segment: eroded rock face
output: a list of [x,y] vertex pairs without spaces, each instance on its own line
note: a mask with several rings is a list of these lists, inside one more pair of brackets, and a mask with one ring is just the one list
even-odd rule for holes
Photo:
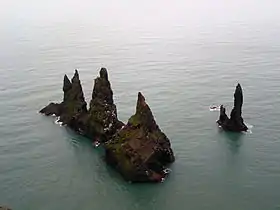
[[46,115],[54,115],[61,118],[58,120],[64,124],[66,124],[75,130],[80,130],[77,126],[77,121],[86,118],[87,112],[87,104],[85,101],[83,92],[79,77],[78,71],[76,69],[73,77],[70,82],[66,74],[64,77],[63,86],[63,90],[64,94],[63,101],[60,103],[51,103],[40,111],[40,113],[42,113]]
[[240,84],[239,83],[236,87],[236,89],[234,95],[234,107],[231,112],[230,117],[229,119],[227,115],[226,114],[226,110],[222,105],[220,108],[220,116],[218,121],[217,122],[223,129],[229,131],[238,132],[247,131],[248,129],[244,122],[244,121],[242,117],[243,94],[242,89]]
[[76,131],[91,138],[97,139],[106,142],[109,138],[116,133],[118,129],[122,127],[123,123],[118,120],[117,115],[117,110],[115,105],[113,101],[113,92],[110,83],[108,79],[108,71],[103,67],[100,71],[100,76],[95,79],[94,83],[94,87],[89,112],[87,109],[87,104],[85,101],[83,92],[81,84],[79,77],[78,71],[76,69],[73,77],[70,82],[66,74],[64,77],[63,84],[63,91],[64,93],[63,102],[59,103],[51,103],[39,112],[48,115],[55,115],[60,118],[59,121],[67,125]]
[[89,128],[88,132],[98,134],[101,141],[106,141],[112,137],[117,131],[119,129],[123,126],[122,122],[118,120],[117,113],[117,109],[114,103],[113,98],[113,92],[111,88],[111,85],[108,79],[108,71],[103,67],[100,71],[100,76],[96,78],[94,82],[94,86],[92,94],[92,99],[90,103],[89,116],[89,122],[88,126]]
[[146,181],[154,182],[161,181],[166,175],[164,171],[166,165],[170,163],[174,162],[175,158],[169,140],[163,132],[159,128],[155,121],[152,113],[143,95],[139,93],[137,102],[136,113],[131,117],[126,125],[114,136],[112,140],[108,141],[105,146],[106,150],[106,158],[107,162],[117,168],[126,179],[133,182],[148,182]]

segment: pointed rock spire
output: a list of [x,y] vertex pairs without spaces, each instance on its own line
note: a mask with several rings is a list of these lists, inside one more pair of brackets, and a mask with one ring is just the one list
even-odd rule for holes
[[[63,101],[60,103],[51,103],[46,107],[39,112],[49,115],[55,114],[55,115],[60,117],[60,121],[65,124],[69,124],[68,125],[72,124],[74,118],[77,118],[77,116],[83,114],[87,112],[87,105],[85,101],[83,92],[79,78],[79,75],[77,70],[76,69],[73,77],[71,81],[69,79],[66,74],[64,77],[63,82],[63,90],[64,94]],[[76,129],[76,126],[73,125],[73,129]]]
[[161,181],[166,175],[164,171],[166,164],[172,163],[175,159],[169,140],[164,133],[160,130],[155,121],[151,110],[145,100],[145,98],[139,91],[136,109],[136,113],[129,119],[128,124],[121,129],[113,138],[112,140],[106,143],[106,161],[116,167],[126,179],[135,182],[150,181],[154,182]]
[[102,141],[107,141],[112,134],[116,133],[116,131],[122,127],[123,123],[118,120],[117,113],[117,109],[114,103],[113,98],[113,92],[111,88],[111,85],[108,79],[108,73],[105,67],[100,69],[99,75],[101,75],[94,80],[94,85],[92,95],[92,99],[90,103],[89,118],[90,116],[90,125],[89,129],[91,133],[97,133],[104,137]]
[[111,88],[111,85],[108,79],[108,74],[106,69],[104,68],[102,68],[99,73],[101,77],[97,77],[94,82],[94,86],[92,94],[92,100],[91,104],[95,101],[99,101],[100,103],[104,103],[113,105],[114,101],[113,100],[113,92]]
[[222,105],[220,108],[220,116],[218,121],[216,122],[225,130],[232,131],[236,132],[247,131],[248,129],[244,122],[244,121],[241,115],[242,114],[243,96],[242,88],[240,84],[238,82],[238,86],[237,84],[234,95],[234,107],[231,112],[230,117],[229,119],[227,115],[226,116],[226,111],[224,107]]
[[140,124],[146,128],[151,129],[149,130],[156,129],[157,127],[157,125],[154,119],[154,117],[150,108],[146,102],[145,98],[140,91],[138,94],[138,96],[136,108],[136,113],[129,119],[128,123],[135,126],[141,125]]
[[140,114],[142,110],[143,112],[144,107],[145,109],[147,105],[145,101],[145,97],[143,96],[141,92],[138,92],[138,97],[136,109],[136,112],[140,112]]
[[238,82],[238,86],[237,84],[236,89],[234,95],[234,108],[233,108],[238,116],[241,116],[242,112],[243,98],[242,88],[240,84]]
[[106,68],[102,67],[100,71],[100,78],[102,78],[108,80],[108,73]]
[[72,83],[76,83],[75,82],[79,83],[80,82],[78,70],[76,68],[74,74],[74,75],[72,79]]
[[72,87],[72,84],[66,74],[64,75],[63,86],[63,91],[65,92],[69,91]]

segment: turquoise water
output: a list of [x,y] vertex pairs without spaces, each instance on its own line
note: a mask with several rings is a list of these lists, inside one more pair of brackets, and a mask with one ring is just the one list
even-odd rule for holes
[[[84,1],[53,1],[41,2],[28,0],[24,2],[12,0],[7,3],[0,3],[0,73],[0,205],[8,205],[14,209],[38,210],[79,209],[113,209],[117,210],[152,209],[190,209],[265,210],[280,209],[280,142],[279,138],[280,116],[280,71],[280,45],[279,40],[280,26],[279,3],[273,0],[212,2],[204,0],[193,1],[148,1],[134,2],[123,0],[113,3],[107,0],[101,3]],[[170,139],[176,156],[176,162],[171,166],[172,172],[167,180],[160,184],[128,184],[113,170],[104,163],[101,149],[92,147],[91,142],[54,123],[54,118],[41,116],[37,111],[51,101],[62,101],[62,80],[65,73],[72,77],[75,67],[79,70],[86,98],[90,100],[94,80],[101,66],[108,68],[120,119],[126,121],[135,111],[137,92],[142,91],[154,114],[159,125]],[[233,92],[237,82],[242,83],[244,94],[243,117],[248,124],[253,125],[252,133],[238,134],[220,132],[215,123],[219,112],[209,112],[209,105],[224,103],[230,110],[233,104]]]

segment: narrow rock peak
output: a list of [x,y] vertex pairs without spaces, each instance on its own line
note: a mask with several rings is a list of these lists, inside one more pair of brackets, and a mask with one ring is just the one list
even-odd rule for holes
[[72,79],[72,83],[75,83],[80,81],[79,76],[78,70],[76,68],[75,71],[74,75]]
[[108,80],[108,73],[106,68],[102,67],[99,73],[101,78]]
[[145,103],[145,98],[140,91],[139,93],[138,91],[138,98],[137,103],[136,112],[139,112],[142,108],[147,106],[146,101]]
[[64,76],[63,89],[64,92],[69,91],[71,89],[72,85],[67,75],[65,74]]

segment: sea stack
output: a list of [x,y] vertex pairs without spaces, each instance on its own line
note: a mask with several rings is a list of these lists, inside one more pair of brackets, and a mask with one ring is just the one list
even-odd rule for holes
[[64,94],[63,101],[60,103],[51,103],[40,111],[40,113],[47,115],[54,115],[58,117],[59,117],[59,121],[63,124],[66,124],[76,130],[77,129],[78,131],[78,128],[76,128],[76,120],[79,119],[84,118],[87,114],[87,104],[85,101],[83,92],[81,84],[79,77],[79,73],[76,69],[73,77],[70,81],[66,74],[64,77],[63,84],[63,90]]
[[241,85],[239,83],[236,87],[234,95],[234,107],[232,110],[229,118],[226,113],[226,109],[221,104],[220,111],[220,116],[218,121],[217,122],[224,130],[229,131],[238,132],[247,131],[248,129],[248,127],[246,126],[242,117],[242,116],[243,94]]
[[104,142],[111,138],[111,137],[125,124],[118,120],[117,113],[117,109],[113,99],[113,92],[111,88],[111,85],[108,78],[108,73],[106,68],[101,68],[99,75],[94,81],[94,85],[92,94],[92,98],[90,104],[89,114],[88,127],[88,133],[92,136],[96,136],[102,142]]
[[93,92],[89,110],[87,110],[87,104],[85,100],[78,72],[76,69],[73,77],[70,82],[66,74],[64,77],[63,82],[63,89],[64,95],[62,103],[51,103],[39,112],[48,115],[54,115],[59,117],[59,122],[68,126],[79,133],[93,139],[97,139],[104,142],[111,138],[123,124],[117,118],[117,110],[115,105],[113,102],[113,93],[108,77],[107,69],[103,68],[100,71],[100,76],[95,79]]
[[106,156],[107,162],[117,168],[117,169],[123,176],[127,180],[133,182],[158,182],[163,180],[166,175],[165,168],[166,165],[174,162],[175,158],[169,140],[156,123],[152,113],[143,96],[139,91],[136,109],[136,113],[129,119],[127,124],[109,141],[105,144]]
[[96,143],[103,145],[105,149],[105,160],[120,172],[126,180],[133,182],[158,182],[163,181],[168,172],[166,166],[174,161],[175,159],[170,142],[166,135],[162,132],[156,123],[153,115],[143,95],[139,92],[137,101],[136,112],[128,121],[126,125],[118,120],[117,109],[113,99],[113,92],[108,77],[108,73],[106,69],[102,68],[99,73],[99,77],[95,78],[93,89],[91,102],[88,111],[77,69],[71,81],[64,75],[63,88],[64,95],[62,103],[51,103],[39,112],[48,115],[54,115],[60,118],[58,120],[80,134],[92,139]]

